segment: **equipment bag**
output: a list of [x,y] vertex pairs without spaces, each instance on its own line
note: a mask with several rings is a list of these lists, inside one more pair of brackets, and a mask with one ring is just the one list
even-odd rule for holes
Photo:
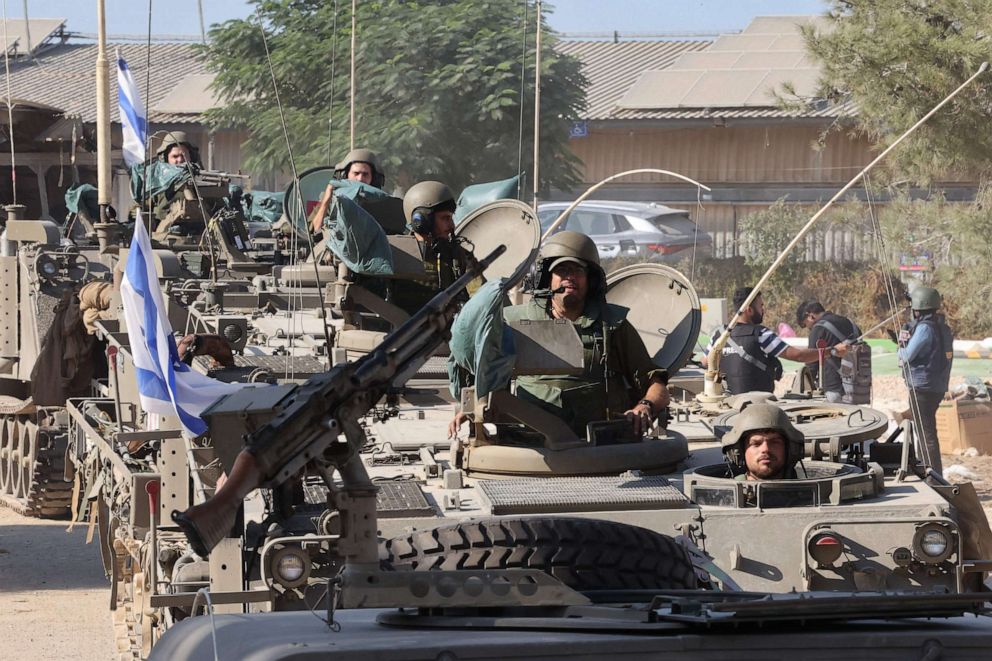
[[841,401],[847,404],[869,404],[871,400],[872,378],[872,370],[871,347],[866,343],[857,339],[861,333],[857,326],[852,324],[854,328],[853,334],[849,337],[842,335],[834,324],[822,319],[815,325],[820,325],[833,335],[840,342],[845,342],[850,346],[846,355],[840,359],[840,367],[839,372],[843,390]]

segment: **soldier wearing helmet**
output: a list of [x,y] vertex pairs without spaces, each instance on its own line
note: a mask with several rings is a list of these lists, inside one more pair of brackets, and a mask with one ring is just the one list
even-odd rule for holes
[[646,434],[652,421],[668,406],[667,373],[654,364],[637,332],[626,319],[628,309],[605,302],[605,277],[594,242],[587,235],[563,230],[550,238],[542,247],[538,260],[538,290],[530,302],[506,308],[503,313],[506,320],[569,319],[573,324],[584,346],[584,372],[580,375],[543,375],[518,377],[516,394],[564,420],[578,436],[585,437],[587,423],[626,416],[632,421],[635,435]]
[[454,212],[456,208],[455,198],[449,187],[439,181],[423,181],[412,186],[405,195],[403,202],[404,213],[410,233],[416,237],[422,258],[425,275],[421,281],[397,280],[391,283],[391,290],[386,299],[412,314],[425,305],[435,294],[446,288],[466,271],[475,258],[454,236]]
[[335,166],[334,175],[336,179],[358,181],[384,190],[385,180],[383,172],[376,154],[370,150],[362,148],[363,149],[354,149],[347,154],[344,159]]
[[199,155],[198,150],[189,140],[186,133],[181,131],[170,131],[163,135],[156,151],[157,160],[177,166],[185,166],[187,163],[199,167]]
[[804,456],[804,436],[792,423],[785,411],[775,405],[764,403],[756,403],[748,406],[738,415],[733,428],[721,438],[721,448],[736,479],[743,480],[765,480],[795,478],[797,465]]
[[940,403],[948,389],[953,357],[953,335],[942,314],[937,313],[941,303],[941,296],[935,288],[919,286],[911,292],[911,304],[913,319],[900,335],[900,348],[898,353],[909,393],[909,400],[914,422],[927,456],[923,457],[925,463],[938,472],[942,472],[942,463],[936,428],[936,413]]

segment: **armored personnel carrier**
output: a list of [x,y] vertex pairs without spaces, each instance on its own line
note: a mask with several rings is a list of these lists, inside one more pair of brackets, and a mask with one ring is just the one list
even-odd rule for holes
[[[384,391],[357,377],[380,373],[363,363],[286,390],[278,402],[217,404],[212,423],[224,427],[228,441],[242,434],[244,450],[229,462],[233,489],[173,517],[201,556],[223,547],[243,495],[258,485],[278,490],[306,464],[323,466],[327,496],[325,519],[336,523],[314,534],[280,539],[266,560],[272,590],[296,590],[334,555],[340,568],[315,578],[325,589],[305,613],[219,615],[178,623],[155,648],[151,658],[204,658],[249,655],[259,658],[348,658],[369,653],[398,658],[548,658],[658,655],[667,652],[702,659],[791,655],[835,659],[838,653],[895,658],[913,656],[981,658],[992,639],[988,590],[982,582],[989,567],[989,527],[968,485],[945,485],[914,458],[911,426],[881,441],[886,428],[871,409],[798,402],[783,404],[809,441],[799,479],[743,482],[730,477],[714,440],[736,415],[731,407],[709,420],[711,438],[690,441],[673,427],[624,444],[604,434],[567,445],[545,435],[540,443],[500,443],[500,420],[477,420],[487,434],[442,450],[436,442],[416,451],[378,442],[383,433],[362,418]],[[375,364],[395,376],[399,347],[391,342]],[[491,397],[483,414],[518,409]],[[409,436],[417,416],[402,425]],[[368,430],[377,430],[377,442],[368,443]]]
[[[59,226],[49,221],[22,219],[23,207],[7,207],[8,215],[4,223],[0,251],[3,299],[0,311],[4,321],[0,327],[0,467],[0,500],[23,514],[37,516],[59,516],[68,512],[72,484],[64,479],[67,437],[64,404],[67,398],[88,392],[91,378],[99,377],[99,362],[94,360],[94,342],[84,329],[84,312],[75,299],[81,282],[109,282],[116,257],[91,245],[78,246],[63,240]],[[100,303],[94,299],[92,309],[98,315]]]

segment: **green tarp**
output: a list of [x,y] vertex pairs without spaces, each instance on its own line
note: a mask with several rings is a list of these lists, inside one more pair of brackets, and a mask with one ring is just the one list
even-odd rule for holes
[[489,393],[509,386],[515,359],[515,350],[512,333],[503,318],[503,308],[507,303],[506,295],[510,286],[507,277],[486,282],[478,289],[460,311],[452,324],[448,365],[449,385],[452,395],[458,400],[462,387],[475,384],[477,398]]
[[179,188],[192,179],[190,169],[159,161],[153,161],[147,164],[147,172],[144,164],[136,164],[130,169],[131,191],[133,199],[137,201],[165,193],[167,198],[171,198]]
[[78,214],[81,210],[89,217],[95,219],[99,218],[99,204],[98,189],[90,184],[71,185],[65,194],[65,200],[68,212]]
[[371,275],[389,275],[393,273],[392,252],[384,231],[375,218],[350,198],[342,195],[335,195],[331,209],[330,220],[326,221],[327,235],[326,244],[329,250],[349,267],[353,273]]
[[517,199],[519,176],[515,176],[508,179],[494,182],[470,185],[463,190],[457,201],[457,207],[454,218],[456,224],[460,223],[464,218],[483,205],[501,199]]

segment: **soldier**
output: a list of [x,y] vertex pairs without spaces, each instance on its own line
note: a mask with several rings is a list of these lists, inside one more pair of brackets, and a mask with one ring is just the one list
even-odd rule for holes
[[353,180],[368,184],[380,189],[384,189],[385,181],[383,172],[376,154],[369,149],[353,149],[345,157],[335,168],[334,175],[337,180]]
[[[344,159],[336,165],[333,175],[335,179],[357,181],[383,190],[385,183],[384,174],[379,164],[377,155],[369,149],[354,149],[348,153]],[[321,231],[326,214],[331,202],[333,191],[332,185],[328,184],[318,204],[309,215],[308,220],[311,229],[311,233],[315,234]]]
[[[860,329],[849,319],[826,310],[818,300],[808,300],[799,305],[796,316],[798,325],[810,330],[808,345],[810,349],[815,349],[821,340],[825,342],[828,349],[847,341],[852,340],[861,335]],[[828,402],[841,402],[844,392],[840,372],[841,360],[831,355],[825,357],[823,363],[823,374],[819,375],[819,362],[808,364],[808,369],[815,378],[819,377],[821,386]]]
[[435,181],[425,181],[416,184],[410,188],[403,200],[403,208],[410,232],[417,239],[426,276],[422,281],[395,280],[391,284],[390,301],[412,314],[424,306],[436,293],[447,287],[463,274],[475,258],[454,236],[454,214],[456,203],[452,192],[445,184]]
[[538,262],[538,291],[529,303],[506,308],[503,313],[506,320],[568,319],[573,323],[584,346],[584,374],[578,375],[518,376],[516,394],[564,420],[581,437],[585,437],[587,423],[624,415],[631,419],[636,436],[646,433],[651,423],[668,405],[667,372],[654,364],[637,332],[626,319],[627,308],[606,303],[605,273],[601,267],[597,247],[587,235],[563,230],[544,243]]
[[[788,345],[777,334],[761,324],[764,318],[764,302],[760,292],[740,315],[740,320],[734,327],[723,350],[720,365],[725,377],[727,390],[733,394],[755,391],[774,392],[775,383],[782,375],[782,367],[779,357],[798,362],[809,363],[817,362],[819,358],[819,349],[804,349]],[[735,291],[733,303],[738,310],[753,290],[750,286]],[[830,350],[830,356],[841,357],[847,353],[847,345],[840,344]],[[725,327],[721,327],[714,332],[706,352],[707,356]]]
[[948,388],[953,356],[953,335],[942,314],[938,314],[941,298],[938,290],[928,287],[917,287],[911,294],[911,304],[913,319],[899,337],[901,347],[898,354],[903,366],[903,373],[909,393],[909,400],[915,426],[922,442],[925,463],[938,472],[942,473],[942,462],[936,428],[936,412]]
[[182,167],[188,163],[195,166],[199,167],[199,158],[198,149],[189,140],[185,132],[179,131],[172,131],[164,134],[160,142],[156,155],[159,161]]
[[750,405],[738,416],[733,428],[721,438],[721,448],[737,480],[766,480],[796,478],[796,464],[800,462],[804,453],[804,435],[793,426],[787,414],[780,408],[770,404],[758,403]]

